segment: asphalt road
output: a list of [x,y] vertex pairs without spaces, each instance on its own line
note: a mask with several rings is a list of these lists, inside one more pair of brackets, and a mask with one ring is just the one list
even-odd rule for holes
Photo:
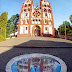
[[72,48],[46,48],[48,47],[44,48],[40,47],[38,48],[34,47],[36,48],[32,47],[34,48],[29,47],[31,48],[26,47],[18,48],[20,47],[16,48],[18,47],[14,47],[9,50],[5,52],[0,55],[0,69],[1,71],[0,72],[5,72],[5,67],[8,62],[9,61],[14,57],[25,54],[36,53],[50,54],[56,56],[60,58],[65,62],[67,66],[69,71],[67,72],[71,72],[72,70]]

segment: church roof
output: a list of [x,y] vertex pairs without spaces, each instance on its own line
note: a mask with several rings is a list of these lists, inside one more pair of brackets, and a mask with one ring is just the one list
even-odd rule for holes
[[35,5],[34,9],[41,9],[37,6],[39,5],[37,3],[36,6]]

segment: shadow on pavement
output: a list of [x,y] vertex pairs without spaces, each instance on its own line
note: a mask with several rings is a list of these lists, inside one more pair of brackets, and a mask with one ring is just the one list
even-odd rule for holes
[[23,43],[19,45],[16,46],[18,47],[72,47],[72,43],[60,42],[50,41],[38,40],[30,40],[30,41]]
[[[65,61],[66,65],[67,63],[68,69],[70,69],[72,72],[72,47],[71,49],[72,44],[63,42],[59,42],[47,41],[33,40],[32,40],[30,41],[29,41],[25,43],[23,43],[19,45],[15,46],[11,49],[1,54],[0,55],[0,72],[5,72],[5,67],[8,62],[14,57],[25,54],[36,53],[50,54],[58,57]],[[61,47],[58,47],[59,46]],[[64,47],[65,46],[67,47]]]

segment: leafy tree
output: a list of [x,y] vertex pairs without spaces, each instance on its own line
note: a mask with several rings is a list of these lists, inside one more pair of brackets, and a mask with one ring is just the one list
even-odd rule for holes
[[69,18],[71,23],[72,23],[72,16],[71,14]]
[[60,33],[61,30],[61,35],[65,35],[65,23],[66,25],[66,31],[67,35],[71,35],[72,37],[72,31],[70,23],[66,21],[64,21],[62,25],[60,25],[58,29]]
[[16,14],[16,17],[14,23],[14,35],[15,37],[15,32],[19,31],[18,30],[18,26],[19,14]]
[[6,26],[7,31],[6,32],[8,37],[11,33],[14,33],[15,36],[15,32],[16,32],[18,28],[18,24],[19,14],[15,14],[17,15],[13,15],[7,22],[7,28]]
[[8,12],[5,12],[1,14],[0,19],[0,41],[2,41],[6,40],[6,27],[8,16]]

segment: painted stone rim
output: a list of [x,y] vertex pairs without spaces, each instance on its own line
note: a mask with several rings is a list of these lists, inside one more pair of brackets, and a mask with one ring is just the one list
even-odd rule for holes
[[12,72],[11,69],[11,67],[14,62],[19,60],[23,58],[28,58],[35,57],[39,57],[43,56],[50,57],[56,60],[60,63],[61,67],[61,72],[67,72],[67,67],[64,61],[61,59],[55,56],[47,54],[34,53],[30,54],[26,54],[18,56],[17,56],[13,58],[7,63],[6,67],[5,71],[6,69],[6,72]]

